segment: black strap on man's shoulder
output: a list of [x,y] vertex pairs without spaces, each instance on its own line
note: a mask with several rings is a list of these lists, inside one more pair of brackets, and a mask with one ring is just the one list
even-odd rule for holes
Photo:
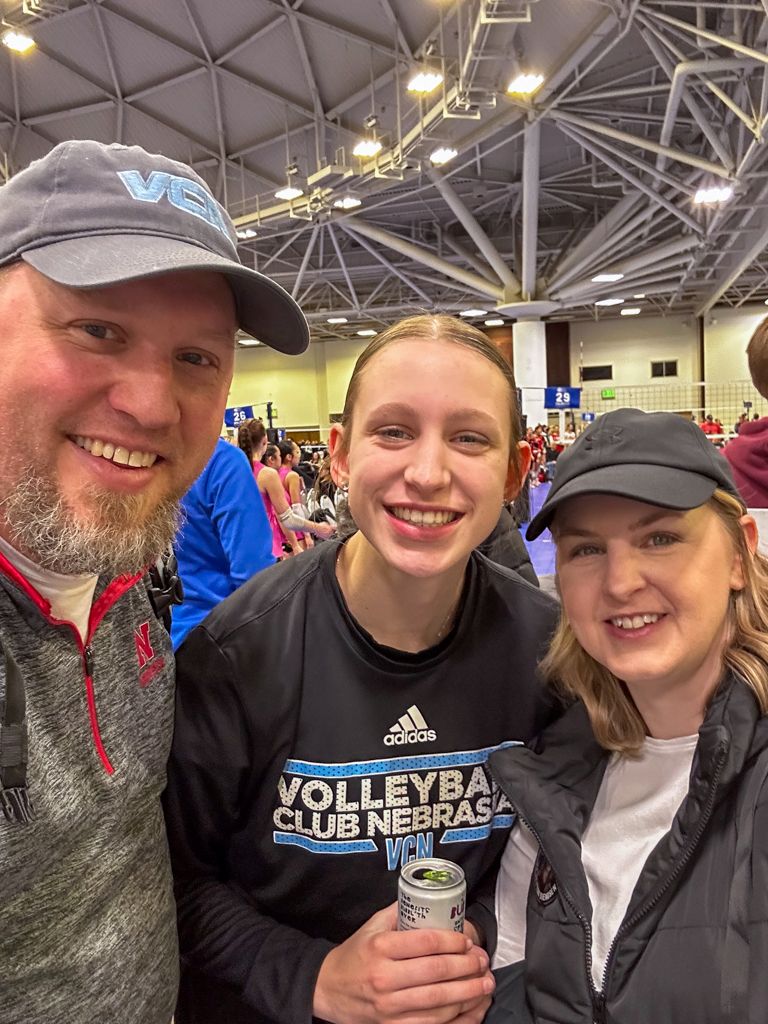
[[169,547],[167,551],[149,568],[147,575],[147,583],[148,595],[156,617],[163,622],[166,629],[170,632],[171,624],[171,610],[174,605],[179,605],[183,602],[184,594],[182,582],[178,574],[178,564],[173,548]]
[[27,786],[26,772],[28,757],[28,742],[25,689],[22,674],[11,652],[4,645],[5,679],[5,695],[0,707],[2,714],[0,721],[0,808],[8,823],[28,824],[34,820],[35,811]]

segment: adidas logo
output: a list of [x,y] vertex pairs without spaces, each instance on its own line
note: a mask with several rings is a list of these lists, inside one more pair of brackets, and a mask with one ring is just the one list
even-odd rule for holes
[[389,746],[409,744],[421,742],[435,741],[437,737],[436,732],[428,727],[427,723],[416,705],[412,705],[404,715],[390,728],[389,732],[384,738],[384,743]]

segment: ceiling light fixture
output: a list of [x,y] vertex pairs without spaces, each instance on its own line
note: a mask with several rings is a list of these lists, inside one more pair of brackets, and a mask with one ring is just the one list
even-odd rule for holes
[[442,165],[448,162],[457,156],[457,150],[450,147],[440,147],[432,152],[430,156],[431,163],[438,165]]
[[35,41],[29,36],[11,29],[9,29],[2,34],[2,41],[4,45],[15,52],[24,53],[35,45]]
[[340,324],[347,323],[348,319],[345,317],[332,317],[327,319],[327,323],[332,324]]
[[599,300],[594,303],[597,306],[611,306],[621,304],[625,301],[623,298],[609,298],[607,299]]
[[499,318],[485,320],[485,326],[491,327],[502,326],[504,325],[504,320]]
[[289,185],[275,192],[275,198],[283,200],[290,201],[303,195],[303,190]]
[[415,74],[408,83],[407,88],[408,91],[424,95],[431,93],[442,83],[443,79],[442,74],[436,71],[420,71]]
[[350,195],[339,199],[335,200],[333,204],[335,208],[348,209],[354,208],[361,205],[361,200],[358,198]]
[[638,315],[641,313],[641,309],[638,307],[633,308],[625,308],[620,311],[620,315],[625,316],[629,316]]
[[251,347],[261,345],[261,342],[255,339],[251,338],[241,338],[238,340],[238,344],[245,347]]
[[597,283],[613,283],[623,279],[624,275],[623,273],[601,273],[591,278],[591,281]]
[[729,200],[733,194],[733,189],[729,186],[715,187],[705,189],[699,189],[696,193],[693,200],[695,204],[705,204],[725,202]]
[[359,141],[353,150],[353,155],[359,157],[372,157],[378,154],[382,148],[382,143],[374,139],[367,139]]
[[477,309],[472,308],[461,311],[459,315],[463,317],[476,317],[483,316],[487,315],[488,311],[483,309]]
[[530,95],[538,89],[544,81],[544,76],[537,74],[519,74],[508,86],[507,91],[512,94],[519,95]]
[[635,299],[643,299],[646,297],[645,293],[638,293],[633,295],[634,300]]
[[363,337],[371,337],[378,334],[377,330],[371,329],[358,330],[357,335]]
[[237,231],[237,235],[238,239],[245,240],[257,237],[256,231],[250,228],[245,229]]

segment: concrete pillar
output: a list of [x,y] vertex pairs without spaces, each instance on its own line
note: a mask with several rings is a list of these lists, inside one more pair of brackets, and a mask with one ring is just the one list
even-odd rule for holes
[[315,342],[311,346],[315,356],[315,375],[317,395],[318,421],[320,442],[327,443],[330,433],[328,389],[326,354],[326,342]]
[[535,427],[539,423],[547,424],[547,412],[544,406],[544,389],[547,384],[546,338],[545,324],[537,319],[531,318],[518,320],[513,326],[513,363],[517,386],[522,390],[522,410],[527,426]]

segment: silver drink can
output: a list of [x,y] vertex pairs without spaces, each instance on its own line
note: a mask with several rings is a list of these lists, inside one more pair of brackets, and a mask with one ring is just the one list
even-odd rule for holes
[[398,888],[399,919],[398,930],[433,929],[444,929],[463,932],[465,915],[466,887],[465,875],[461,867],[450,861],[430,858],[411,861],[402,868]]

